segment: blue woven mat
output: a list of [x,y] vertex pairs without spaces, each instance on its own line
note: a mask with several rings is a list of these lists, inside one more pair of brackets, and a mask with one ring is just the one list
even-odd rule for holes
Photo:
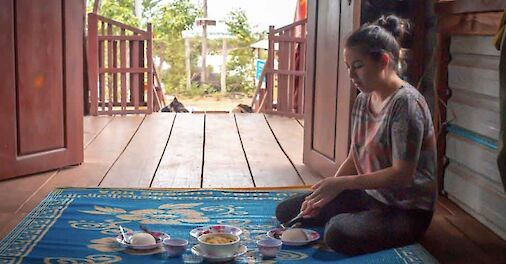
[[[195,227],[213,224],[225,224],[238,226],[243,229],[242,241],[251,250],[236,262],[250,263],[254,255],[254,241],[279,224],[273,216],[276,204],[294,193],[289,191],[242,191],[196,190],[191,191],[114,189],[79,189],[69,188],[56,190],[49,195],[7,236],[0,243],[0,263],[155,263],[183,263],[183,258],[167,258],[161,249],[143,252],[120,248],[115,239],[119,232],[119,224],[129,231],[139,230],[139,224],[144,224],[150,229],[168,233],[173,237],[189,239],[189,231]],[[276,259],[262,261],[267,263],[437,263],[424,248],[417,244],[355,257],[347,257],[328,250],[320,241],[305,247],[284,247]]]

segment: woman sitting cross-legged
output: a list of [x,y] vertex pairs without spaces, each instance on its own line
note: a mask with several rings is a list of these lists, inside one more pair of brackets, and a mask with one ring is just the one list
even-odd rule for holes
[[434,132],[430,111],[424,98],[417,90],[399,77],[398,70],[400,46],[397,40],[403,33],[406,24],[398,17],[391,15],[381,18],[373,24],[366,24],[352,34],[347,40],[344,52],[344,57],[353,85],[362,92],[357,96],[352,112],[351,143],[348,156],[339,168],[334,177],[325,178],[312,187],[312,192],[293,196],[282,202],[276,207],[276,216],[281,223],[286,222],[302,211],[305,216],[301,222],[305,226],[325,226],[324,240],[329,247],[336,251],[349,255],[356,255],[409,244],[418,240],[426,231],[432,218],[436,196],[435,174],[436,170],[436,148]]

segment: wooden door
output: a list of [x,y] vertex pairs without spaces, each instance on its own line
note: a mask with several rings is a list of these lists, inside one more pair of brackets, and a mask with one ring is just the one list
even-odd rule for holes
[[53,169],[83,162],[83,59],[84,1],[40,0],[0,0],[0,158],[0,179],[4,179]]
[[325,177],[333,175],[347,155],[349,144],[350,115],[352,104],[356,94],[355,88],[351,88],[350,80],[343,59],[343,47],[347,36],[359,25],[360,17],[360,0],[315,0],[308,2],[308,15],[307,62],[306,67],[307,77],[305,85],[304,146],[304,163]]

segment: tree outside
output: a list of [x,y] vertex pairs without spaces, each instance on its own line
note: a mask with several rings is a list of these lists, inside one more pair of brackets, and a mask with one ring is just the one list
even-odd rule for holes
[[[226,24],[228,30],[234,37],[227,41],[227,61],[226,94],[221,94],[220,89],[219,76],[217,82],[200,83],[200,66],[198,62],[201,50],[201,41],[198,37],[191,40],[190,50],[191,88],[187,89],[187,76],[185,64],[185,43],[181,32],[195,27],[195,20],[202,16],[202,10],[200,6],[196,6],[191,0],[174,0],[170,1],[162,0],[102,0],[99,14],[126,24],[145,29],[148,22],[153,24],[153,53],[156,69],[163,84],[166,94],[181,97],[200,97],[204,96],[218,98],[231,95],[248,98],[252,97],[255,90],[254,65],[254,57],[253,52],[249,46],[260,39],[266,36],[262,34],[253,34],[250,23],[244,11],[240,9],[230,12],[224,21],[218,21]],[[222,39],[217,39],[208,40],[208,55],[220,55],[222,51]],[[91,12],[94,1],[88,0],[87,10]],[[136,7],[142,3],[142,12],[136,14]],[[208,66],[208,71],[212,72],[212,66]]]

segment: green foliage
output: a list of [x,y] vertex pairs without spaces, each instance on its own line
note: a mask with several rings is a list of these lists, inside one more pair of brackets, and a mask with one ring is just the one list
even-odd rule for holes
[[[197,84],[200,76],[198,61],[201,51],[201,38],[193,38],[190,43],[191,51],[190,57],[192,77],[192,87],[188,92],[186,84],[185,47],[182,37],[182,31],[191,29],[195,23],[195,19],[202,16],[202,10],[195,5],[193,0],[136,0],[142,1],[143,11],[141,18],[135,16],[135,0],[101,0],[100,15],[113,19],[125,24],[145,29],[148,22],[153,24],[153,56],[162,59],[155,66],[166,91],[170,94],[180,94],[191,96],[212,94],[219,91],[219,79],[212,84]],[[260,37],[253,34],[247,16],[243,10],[239,9],[229,13],[225,22],[229,30],[235,38],[227,41],[229,50],[229,59],[227,65],[227,91],[251,94],[254,90],[254,57],[249,45]],[[222,51],[222,39],[208,39],[208,55],[220,55]],[[92,12],[94,0],[87,0],[87,11]]]
[[191,29],[196,19],[201,13],[199,9],[189,0],[175,0],[168,4],[161,4],[161,0],[144,0],[144,16],[149,17],[153,24],[154,39],[153,52],[154,55],[162,58],[162,62],[169,64],[169,69],[160,72],[162,81],[165,85],[166,91],[170,93],[174,93],[186,89],[185,56],[184,40],[182,38],[182,31]]
[[232,92],[244,92],[248,94],[252,94],[255,88],[254,69],[254,56],[253,52],[249,46],[253,43],[254,38],[251,32],[251,27],[244,11],[239,9],[229,13],[225,22],[229,31],[237,38],[229,42],[230,44],[234,48],[229,55],[230,56],[227,64],[227,91]]
[[238,9],[229,13],[225,22],[228,28],[229,32],[235,36],[240,42],[247,43],[252,43],[252,38],[251,27],[247,17],[244,10]]
[[101,0],[100,15],[120,22],[129,25],[137,27],[140,26],[140,20],[135,16],[134,5],[134,1],[130,0]]
[[197,17],[201,15],[201,11],[195,6],[194,6],[190,0],[174,0],[168,4],[160,5],[161,0],[144,0],[145,9],[144,14],[150,16],[152,23],[157,27],[156,33],[161,35],[162,38],[167,36],[174,37],[178,36],[181,37],[181,32],[188,29],[191,29]]

